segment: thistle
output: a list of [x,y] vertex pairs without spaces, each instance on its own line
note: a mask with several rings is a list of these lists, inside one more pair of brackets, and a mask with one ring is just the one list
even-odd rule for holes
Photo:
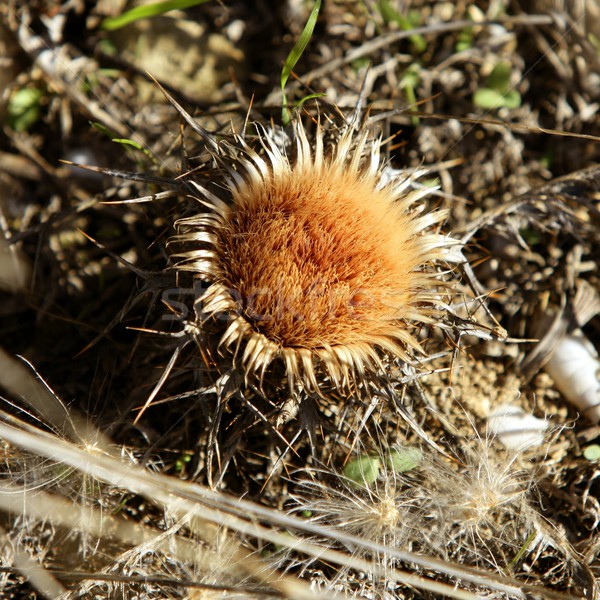
[[210,285],[195,301],[200,325],[214,319],[227,321],[218,343],[222,351],[229,351],[248,378],[262,380],[272,363],[281,360],[291,389],[298,387],[318,394],[323,378],[337,389],[346,389],[382,368],[382,357],[389,356],[409,361],[424,352],[415,335],[419,324],[435,322],[443,285],[432,265],[443,260],[448,247],[454,241],[437,233],[434,228],[444,217],[443,211],[423,212],[423,205],[418,203],[428,190],[413,190],[410,176],[391,174],[380,164],[381,139],[373,139],[365,129],[357,133],[349,126],[331,147],[326,147],[322,128],[318,125],[312,149],[301,122],[294,122],[295,152],[289,154],[278,146],[272,135],[259,130],[260,151],[252,150],[243,139],[238,139],[241,152],[233,150],[228,144],[215,145],[216,157],[223,166],[224,200],[196,183],[201,203],[209,211],[178,220],[175,241],[182,249],[174,255],[176,270],[190,272]]

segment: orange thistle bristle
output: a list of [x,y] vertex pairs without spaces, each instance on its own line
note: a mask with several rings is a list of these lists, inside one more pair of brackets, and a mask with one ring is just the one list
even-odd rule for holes
[[426,266],[442,258],[453,241],[429,230],[444,217],[441,210],[423,215],[414,205],[426,192],[410,190],[410,178],[395,176],[385,184],[379,160],[380,141],[369,138],[365,130],[356,138],[349,128],[328,153],[319,127],[313,152],[301,123],[295,123],[296,157],[292,162],[265,132],[260,135],[265,158],[240,141],[246,157],[232,159],[225,182],[231,200],[225,202],[196,184],[211,212],[179,220],[176,241],[192,248],[177,254],[176,269],[190,271],[212,284],[197,302],[202,319],[226,315],[229,321],[220,341],[222,348],[229,348],[247,375],[262,377],[271,363],[282,358],[291,387],[298,384],[311,391],[319,391],[318,375],[323,374],[337,387],[347,386],[380,366],[382,353],[407,360],[422,349],[414,336],[415,323],[431,322],[441,283]]

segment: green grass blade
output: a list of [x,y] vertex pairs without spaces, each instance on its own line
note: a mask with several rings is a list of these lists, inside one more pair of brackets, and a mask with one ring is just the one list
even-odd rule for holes
[[133,148],[136,150],[141,152],[153,161],[155,160],[151,153],[139,143],[129,139],[113,138],[112,141],[121,145]]
[[534,528],[531,532],[518,552],[508,565],[511,569],[515,567],[523,557],[526,553],[528,548],[537,536],[537,532]]
[[315,27],[321,5],[321,0],[316,0],[302,33],[291,51],[287,57],[284,64],[281,75],[281,88],[284,89],[288,79],[295,66],[303,53],[311,38]]
[[101,123],[94,121],[88,121],[91,127],[95,129],[108,137],[112,138],[116,137],[115,133],[114,133],[107,127]]
[[166,0],[155,4],[140,6],[136,7],[116,17],[110,17],[103,20],[100,26],[101,29],[111,31],[119,29],[137,20],[161,15],[173,10],[181,10],[205,3],[209,0]]
[[294,108],[298,109],[302,107],[304,103],[312,99],[322,97],[326,95],[325,93],[313,93],[302,98],[294,104]]

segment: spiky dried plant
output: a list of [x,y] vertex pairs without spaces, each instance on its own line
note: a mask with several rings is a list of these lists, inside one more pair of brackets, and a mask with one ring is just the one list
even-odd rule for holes
[[411,177],[386,171],[380,160],[381,138],[373,138],[364,127],[358,133],[349,125],[328,149],[322,128],[318,124],[312,148],[302,123],[294,122],[295,153],[282,150],[272,135],[259,127],[260,152],[252,149],[239,136],[237,150],[226,144],[218,145],[226,200],[196,183],[201,203],[210,210],[177,221],[175,267],[211,284],[196,302],[199,323],[215,319],[228,321],[218,344],[231,352],[246,376],[261,379],[274,360],[282,360],[290,387],[319,393],[319,380],[326,377],[335,388],[344,389],[380,368],[383,355],[409,360],[424,352],[415,335],[418,324],[435,322],[443,286],[432,264],[443,261],[449,246],[456,242],[438,233],[436,226],[445,216],[441,210],[424,213],[420,200],[428,190],[412,188]]

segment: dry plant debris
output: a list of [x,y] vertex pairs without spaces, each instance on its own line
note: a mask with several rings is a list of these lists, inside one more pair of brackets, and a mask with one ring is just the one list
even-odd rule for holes
[[[323,1],[318,16],[312,2],[175,2],[176,9],[111,31],[103,25],[134,5],[123,1],[11,0],[0,7],[0,365],[1,519],[0,586],[6,598],[531,598],[594,598],[598,595],[600,518],[598,397],[600,198],[600,11],[596,0],[407,1]],[[310,283],[363,311],[355,324],[315,312]],[[253,292],[282,280],[295,317],[248,304]],[[288,276],[311,265],[331,277],[290,288]],[[290,51],[308,30],[305,49],[290,62]],[[372,283],[386,294],[365,296],[362,289]],[[284,82],[281,66],[293,63],[293,74]]]

